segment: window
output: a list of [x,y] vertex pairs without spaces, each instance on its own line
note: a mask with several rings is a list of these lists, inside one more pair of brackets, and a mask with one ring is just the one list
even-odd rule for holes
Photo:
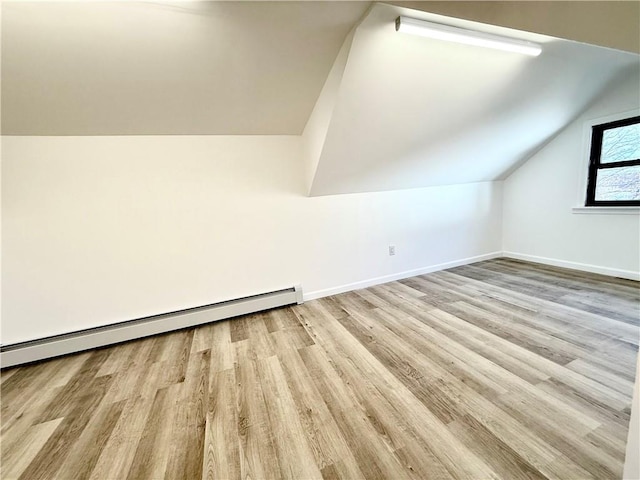
[[592,126],[590,158],[587,193],[586,206],[640,206],[640,116],[633,117],[598,125]]

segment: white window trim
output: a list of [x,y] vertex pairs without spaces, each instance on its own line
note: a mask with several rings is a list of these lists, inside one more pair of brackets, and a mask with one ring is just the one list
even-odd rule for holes
[[588,178],[592,130],[593,126],[620,120],[631,117],[640,115],[640,109],[633,109],[601,117],[588,119],[583,122],[583,129],[582,154],[579,171],[578,191],[577,193],[576,206],[572,208],[572,212],[578,214],[609,214],[640,215],[640,207],[632,207],[614,206],[610,207],[598,206],[585,206]]
[[605,214],[628,215],[640,215],[640,207],[630,206],[580,206],[571,208],[574,214]]

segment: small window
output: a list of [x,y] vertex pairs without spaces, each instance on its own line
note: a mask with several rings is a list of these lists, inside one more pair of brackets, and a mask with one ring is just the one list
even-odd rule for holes
[[586,206],[640,206],[640,116],[634,117],[598,125],[592,126],[590,159]]

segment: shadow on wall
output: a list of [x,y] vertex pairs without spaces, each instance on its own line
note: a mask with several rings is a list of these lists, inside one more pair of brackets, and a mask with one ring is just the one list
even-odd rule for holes
[[611,79],[607,83],[602,89],[592,95],[588,102],[584,104],[580,110],[576,112],[574,116],[562,127],[549,136],[542,142],[522,155],[518,161],[499,175],[499,179],[503,180],[507,178],[533,156],[541,150],[594,105],[601,97],[602,93],[612,91],[618,88],[619,85],[627,82],[630,77],[637,77],[640,85],[640,66],[636,65],[632,65],[624,69]]
[[312,195],[389,190],[490,181],[502,178],[515,165],[525,161],[593,102],[629,66],[637,63],[637,55],[521,32],[522,38],[544,44],[540,57],[530,58],[515,54],[398,34],[393,27],[393,19],[402,11],[388,5],[376,4],[357,29],[338,91],[338,95],[311,188]]

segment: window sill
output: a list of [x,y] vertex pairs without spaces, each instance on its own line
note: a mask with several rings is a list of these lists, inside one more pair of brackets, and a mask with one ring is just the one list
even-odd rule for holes
[[626,215],[640,215],[640,207],[632,206],[615,206],[611,207],[607,206],[591,206],[589,207],[582,206],[578,207],[573,207],[571,211],[575,214],[603,214]]

